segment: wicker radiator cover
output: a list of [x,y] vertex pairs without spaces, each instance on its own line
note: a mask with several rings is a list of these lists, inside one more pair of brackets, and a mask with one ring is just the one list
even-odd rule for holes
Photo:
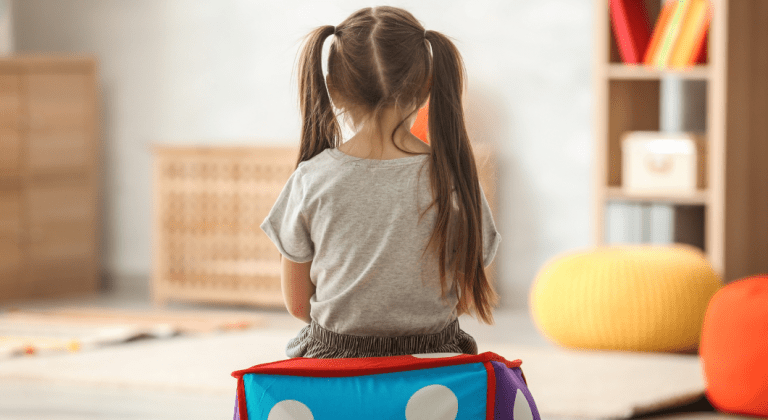
[[[279,252],[259,226],[266,217],[295,167],[299,147],[153,146],[154,181],[153,224],[153,273],[152,280],[153,300],[160,305],[171,299],[202,302],[240,304],[274,307],[285,307],[281,290]],[[495,166],[487,148],[473,145],[481,184],[497,221],[495,209]],[[487,272],[490,279],[494,278],[495,261]]]

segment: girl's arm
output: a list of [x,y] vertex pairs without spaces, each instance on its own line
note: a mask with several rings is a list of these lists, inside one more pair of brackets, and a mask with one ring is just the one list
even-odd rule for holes
[[311,323],[310,310],[310,298],[315,294],[315,285],[311,282],[310,275],[311,261],[303,263],[297,263],[281,256],[281,267],[282,265],[281,279],[282,291],[286,307],[291,315],[308,323]]

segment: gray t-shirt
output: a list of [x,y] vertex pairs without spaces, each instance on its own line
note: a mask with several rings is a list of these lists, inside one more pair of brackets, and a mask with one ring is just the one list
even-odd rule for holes
[[[333,147],[300,164],[290,177],[270,212],[260,226],[285,258],[295,262],[311,262],[310,276],[317,289],[310,301],[310,317],[321,326],[337,333],[357,335],[394,336],[438,333],[457,317],[456,309],[457,297],[452,290],[451,272],[446,270],[447,304],[442,300],[439,280],[438,259],[428,251],[421,257],[436,223],[436,203],[419,221],[419,217],[432,201],[429,174],[429,155],[418,155],[388,160],[362,159],[348,155]],[[482,187],[484,267],[490,265],[501,241]]]

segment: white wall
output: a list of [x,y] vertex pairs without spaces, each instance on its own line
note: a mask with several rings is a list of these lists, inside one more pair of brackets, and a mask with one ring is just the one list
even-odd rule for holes
[[[315,26],[340,23],[350,13],[371,3],[356,0],[318,1],[174,0],[25,0],[14,7],[17,51],[88,52],[99,56],[103,102],[103,140],[105,144],[104,263],[107,270],[116,275],[150,274],[150,237],[151,216],[150,143],[261,144],[298,142],[299,118],[293,68],[301,37]],[[467,99],[470,134],[477,140],[493,142],[498,148],[499,183],[497,223],[503,238],[497,257],[504,306],[525,307],[528,289],[539,268],[557,253],[591,244],[590,210],[593,114],[592,77],[592,38],[593,0],[451,0],[411,1],[387,3],[409,9],[429,29],[441,31],[454,38],[465,60],[469,77]]]

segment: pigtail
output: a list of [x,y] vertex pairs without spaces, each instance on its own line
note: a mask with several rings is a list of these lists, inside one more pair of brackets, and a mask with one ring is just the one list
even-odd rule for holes
[[308,35],[300,55],[299,68],[299,95],[302,118],[302,125],[300,151],[296,167],[303,161],[309,160],[327,148],[335,147],[341,136],[340,129],[333,109],[331,104],[322,69],[322,56],[323,44],[326,38],[334,34],[334,26],[326,25],[316,29]]
[[[425,36],[431,47],[432,55],[431,89],[429,99],[428,124],[432,157],[431,183],[438,206],[436,227],[429,244],[437,236],[437,242],[440,246],[439,263],[441,287],[445,290],[445,257],[447,245],[454,246],[450,265],[456,280],[454,284],[459,299],[457,310],[459,314],[474,312],[487,324],[493,324],[492,308],[498,303],[498,296],[485,274],[483,263],[483,251],[481,193],[475,161],[465,124],[462,102],[464,67],[458,50],[446,36],[434,31],[426,31]],[[453,201],[454,193],[456,208]]]

